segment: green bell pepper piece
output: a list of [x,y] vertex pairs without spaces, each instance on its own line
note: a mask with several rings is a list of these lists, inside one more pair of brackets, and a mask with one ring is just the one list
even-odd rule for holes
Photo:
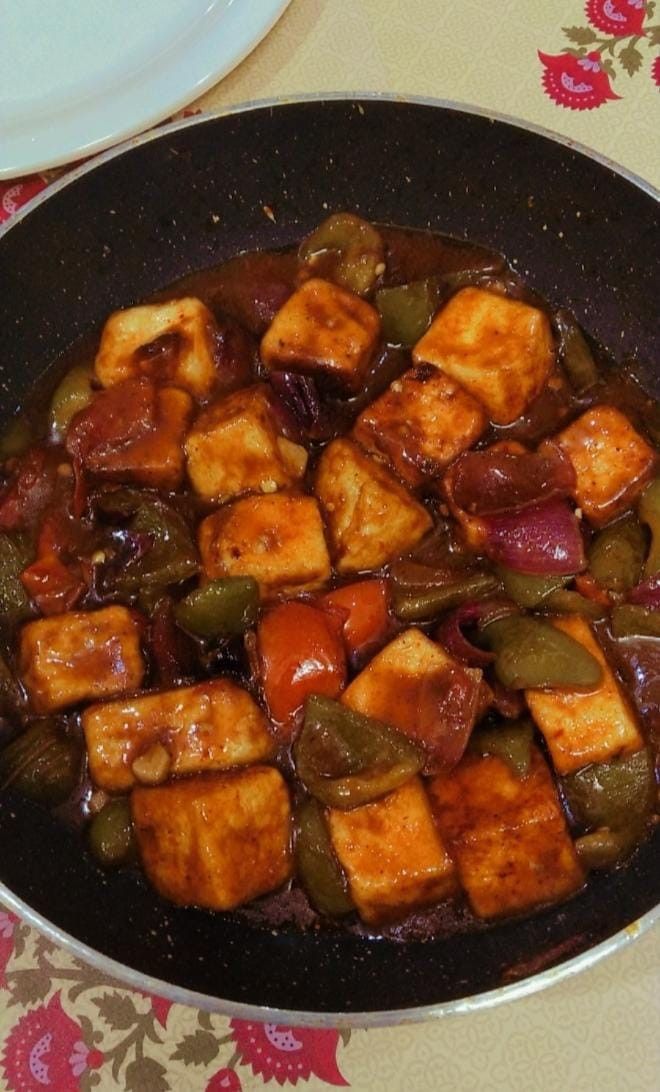
[[130,522],[130,530],[150,535],[153,544],[141,558],[128,564],[116,581],[116,587],[122,596],[130,597],[137,595],[139,604],[147,612],[152,609],[167,587],[183,582],[199,571],[199,564],[197,552],[186,521],[170,506],[161,501],[149,498],[143,501]]
[[522,608],[534,608],[546,600],[549,595],[565,586],[571,578],[570,576],[544,576],[520,573],[499,565],[496,569],[506,595]]
[[518,721],[503,723],[495,727],[481,728],[471,736],[469,748],[472,752],[483,755],[494,755],[504,760],[519,779],[527,777],[531,763],[531,751],[533,739],[533,727],[529,718]]
[[311,235],[304,239],[299,249],[299,259],[315,275],[335,282],[362,296],[370,292],[384,269],[384,247],[380,234],[371,224],[352,213],[338,213],[332,215],[322,222]]
[[23,535],[0,533],[0,615],[3,621],[10,626],[17,624],[29,617],[31,613],[30,601],[20,579],[20,575],[33,559],[33,551],[27,538]]
[[74,415],[89,404],[93,397],[92,383],[93,373],[91,366],[80,365],[71,369],[64,377],[54,392],[51,402],[49,415],[51,432],[55,439],[62,440],[65,436],[70,422]]
[[484,638],[495,653],[495,671],[502,684],[510,689],[595,687],[602,680],[602,668],[596,659],[578,642],[546,621],[522,615],[508,615],[486,625],[483,629]]
[[660,477],[649,484],[641,495],[638,505],[638,513],[640,520],[648,526],[651,532],[651,543],[644,569],[644,574],[647,578],[656,574],[660,569]]
[[629,515],[606,528],[597,535],[590,547],[588,557],[588,565],[590,573],[601,586],[616,593],[622,593],[629,590],[639,582],[642,574],[646,549],[646,538],[644,531],[635,515]]
[[231,577],[212,581],[188,594],[175,608],[175,620],[184,629],[202,638],[216,638],[227,637],[241,634],[256,622],[259,604],[259,585],[253,577]]
[[311,798],[304,801],[297,811],[297,832],[295,846],[295,858],[297,875],[312,904],[320,913],[332,916],[341,916],[354,909],[348,890],[346,878],[334,852],[321,807],[316,799]]
[[440,285],[437,278],[422,280],[379,290],[375,296],[375,305],[381,317],[381,328],[383,337],[388,343],[405,347],[411,347],[422,337],[429,325],[438,307],[440,295]]
[[572,387],[578,393],[582,393],[595,385],[600,380],[599,372],[590,348],[578,324],[570,313],[562,310],[555,315],[555,322],[561,337],[562,347],[562,362]]
[[82,747],[79,741],[60,732],[51,720],[41,720],[33,723],[19,736],[10,742],[0,754],[0,788],[11,787],[30,799],[52,806],[63,803],[75,788],[80,778],[82,758]]
[[88,830],[88,839],[91,851],[99,863],[106,868],[121,867],[137,858],[137,845],[134,832],[129,797],[117,797],[107,802],[91,820]]
[[425,588],[416,588],[403,586],[393,573],[393,585],[392,608],[396,617],[405,622],[430,620],[442,613],[472,599],[482,598],[491,595],[500,588],[499,580],[494,574],[486,572],[478,572],[461,575],[458,571],[455,577],[451,574],[444,584],[430,585]]
[[641,606],[629,604],[622,604],[615,607],[612,613],[612,621],[611,625],[613,636],[617,638],[623,638],[639,636],[644,637],[660,637],[660,611],[649,610]]
[[401,785],[420,771],[425,761],[424,753],[404,735],[391,726],[353,711],[333,700],[320,695],[311,695],[306,701],[303,729],[294,746],[294,759],[298,776],[312,796],[331,807],[349,809],[375,800]]
[[604,618],[607,613],[607,608],[602,605],[576,592],[562,587],[552,592],[546,597],[541,605],[542,609],[551,613],[564,614],[576,614],[590,620],[598,620]]

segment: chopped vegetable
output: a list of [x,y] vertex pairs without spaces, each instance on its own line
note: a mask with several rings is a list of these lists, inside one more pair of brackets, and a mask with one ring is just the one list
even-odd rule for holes
[[76,413],[87,406],[93,398],[92,380],[93,376],[92,368],[84,365],[80,365],[71,369],[61,381],[52,397],[50,408],[50,421],[51,433],[55,439],[61,441],[66,434],[70,422]]
[[495,447],[482,451],[469,451],[460,456],[452,468],[452,492],[455,503],[468,514],[486,515],[518,510],[551,498],[570,496],[575,486],[575,475],[571,463],[561,449],[547,443],[539,452],[512,452]]
[[12,626],[30,616],[31,612],[30,603],[20,578],[23,571],[32,558],[32,551],[26,536],[4,534],[0,533],[0,614],[5,624]]
[[533,726],[529,718],[514,722],[505,723],[494,727],[481,728],[470,738],[470,750],[482,755],[495,755],[503,759],[519,778],[525,778],[530,771],[533,739]]
[[357,713],[330,699],[319,695],[312,695],[306,700],[303,730],[294,747],[294,757],[297,774],[310,793],[326,805],[342,809],[353,808],[377,799],[401,785],[419,772],[424,764],[424,752],[401,733],[389,725]]
[[175,608],[176,621],[187,631],[204,638],[228,637],[242,633],[256,622],[259,600],[259,590],[257,582],[252,577],[229,577],[212,581],[188,594]]
[[427,329],[438,307],[440,299],[440,282],[436,277],[378,290],[375,297],[375,303],[381,317],[381,326],[384,339],[391,344],[411,347],[420,339]]
[[651,532],[651,544],[644,571],[646,577],[651,577],[660,570],[660,478],[656,478],[646,488],[639,499],[638,510],[639,519],[649,527]]
[[553,498],[520,510],[483,517],[486,541],[484,547],[486,554],[495,561],[511,569],[525,573],[548,575],[573,575],[583,569],[586,564],[582,535],[575,514],[565,500]]
[[257,633],[257,647],[262,687],[271,717],[280,724],[289,724],[301,708],[307,696],[312,693],[324,694],[331,698],[338,697],[346,682],[346,662],[340,621],[326,611],[302,602],[293,601],[280,604],[266,614],[260,622]]
[[495,575],[484,571],[464,574],[445,572],[445,583],[435,583],[439,577],[439,570],[430,570],[429,575],[432,582],[425,588],[406,582],[406,575],[411,571],[403,565],[393,570],[392,575],[394,585],[393,598],[393,609],[396,617],[403,621],[423,621],[433,619],[443,612],[475,598],[491,595],[499,590],[499,581]]
[[337,213],[324,220],[318,228],[302,242],[299,251],[299,259],[315,276],[327,278],[360,295],[365,295],[370,292],[379,277],[384,271],[384,249],[381,237],[372,225],[352,213]]
[[516,611],[507,600],[494,598],[478,600],[462,604],[444,619],[436,631],[436,638],[443,647],[460,661],[475,666],[484,666],[494,660],[494,654],[476,645],[466,637],[463,631],[464,626],[480,627],[498,618]]
[[[627,854],[638,839],[653,809],[655,798],[655,781],[653,760],[648,750],[644,749],[634,754],[615,759],[607,763],[590,765],[562,779],[562,788],[569,809],[575,822],[583,827],[592,828],[599,837],[591,839],[584,847],[593,856],[597,848],[605,863],[610,863]],[[603,830],[617,837],[608,840]]]
[[599,533],[589,549],[589,571],[601,586],[615,593],[622,593],[631,589],[638,583],[642,573],[646,548],[646,541],[643,529],[635,516],[630,515],[616,522]]
[[604,827],[577,838],[575,842],[575,849],[581,864],[588,870],[597,870],[611,868],[629,855],[633,847],[630,836],[625,832],[613,831],[608,828]]
[[630,591],[627,598],[629,602],[634,603],[652,610],[656,610],[660,609],[660,573],[656,573]]
[[130,598],[137,596],[141,607],[149,611],[168,586],[180,583],[195,574],[199,567],[198,556],[186,521],[169,505],[159,500],[150,499],[143,502],[133,517],[129,526],[129,533],[138,536],[147,536],[148,547],[144,552],[140,552],[117,573],[114,581],[116,590],[120,595]]
[[585,338],[579,326],[569,311],[561,310],[555,314],[555,324],[561,339],[561,355],[562,363],[574,390],[580,395],[595,385],[599,380],[599,373],[593,355]]
[[598,620],[604,618],[607,613],[607,608],[594,600],[581,595],[577,592],[564,588],[560,588],[553,591],[540,603],[543,610],[560,614],[576,614],[591,620]]
[[323,596],[320,602],[324,607],[328,607],[337,612],[342,622],[342,632],[349,656],[358,657],[366,653],[385,639],[392,624],[388,609],[388,583],[381,579],[372,579],[345,585]]
[[322,809],[315,799],[307,799],[299,808],[297,814],[297,833],[295,847],[295,862],[300,880],[314,906],[319,912],[332,916],[340,916],[354,909],[344,873],[336,858],[325,822]]
[[567,687],[594,687],[602,680],[602,670],[596,659],[578,642],[549,623],[535,618],[519,615],[511,615],[491,622],[484,630],[485,639],[496,653],[495,670],[502,684],[512,689]]
[[82,749],[79,741],[62,733],[50,719],[34,721],[0,753],[0,788],[10,787],[29,798],[51,806],[62,803],[72,792],[79,780],[81,768]]
[[136,856],[137,850],[131,814],[129,797],[118,797],[107,802],[101,810],[93,817],[88,830],[88,837],[91,851],[101,865],[107,868],[119,867],[131,862]]
[[622,604],[615,607],[612,613],[612,632],[615,638],[644,637],[660,637],[660,611],[648,609],[641,606],[629,604]]
[[562,588],[570,578],[566,576],[542,576],[519,572],[500,565],[497,569],[505,594],[521,608],[530,608],[537,607],[553,593]]

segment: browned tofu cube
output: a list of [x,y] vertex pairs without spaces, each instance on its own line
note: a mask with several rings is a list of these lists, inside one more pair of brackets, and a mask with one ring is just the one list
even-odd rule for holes
[[205,500],[220,502],[245,492],[258,491],[269,493],[294,484],[304,475],[308,455],[304,448],[278,435],[265,386],[256,385],[238,391],[212,404],[200,415],[186,441],[188,475],[195,490]]
[[480,669],[466,667],[453,659],[437,644],[416,628],[401,633],[375,656],[344,691],[340,701],[364,715],[388,722],[422,746],[427,755],[426,770],[431,773],[444,764],[450,742],[447,731],[448,723],[453,727],[449,737],[459,733],[462,725],[464,741],[483,709],[483,677]]
[[439,902],[455,893],[457,887],[454,863],[444,847],[434,823],[428,799],[420,780],[414,778],[380,800],[348,811],[329,809],[328,821],[333,847],[349,881],[350,891],[360,916],[367,923],[378,923],[404,916],[412,910]]
[[263,761],[272,757],[274,747],[264,715],[250,695],[230,680],[218,678],[187,687],[94,705],[86,708],[82,719],[88,754],[91,778],[97,786],[111,792],[123,792],[139,782],[132,769],[133,763],[157,744],[165,748],[170,760],[170,773],[174,775],[214,771]]
[[288,789],[277,769],[257,766],[237,773],[188,779],[153,788],[135,788],[131,796],[133,821],[143,866],[150,881],[160,894],[177,904],[196,906],[214,910],[229,910],[281,886],[291,875],[291,816]]
[[529,689],[525,693],[532,716],[544,736],[556,770],[560,774],[568,774],[588,764],[605,762],[621,755],[635,752],[645,745],[632,711],[619,686],[587,622],[579,616],[567,616],[553,620],[554,625],[585,647],[599,662],[603,671],[602,681],[598,687],[589,691],[554,689]]
[[182,298],[166,302],[140,306],[118,311],[111,315],[105,324],[95,362],[95,372],[102,385],[108,387],[130,378],[147,376],[157,381],[184,388],[197,398],[206,398],[216,384],[217,374],[214,353],[214,339],[216,324],[212,314],[200,300],[193,298]]
[[296,371],[313,373],[320,372],[333,378],[343,387],[356,393],[360,388],[379,338],[380,322],[378,312],[370,305],[349,291],[328,281],[312,278],[304,283],[287,301],[277,313],[261,342],[261,358],[270,370]]
[[384,456],[391,463],[398,474],[413,486],[417,486],[427,479],[435,477],[457,456],[476,442],[487,426],[487,418],[481,405],[459,386],[433,366],[422,365],[409,370],[361,413],[353,429],[353,435],[368,450]]
[[576,892],[585,882],[548,767],[539,751],[534,746],[530,770],[526,777],[519,778],[502,758],[468,753],[455,769],[432,780],[429,786],[431,802],[439,830],[457,864],[459,877],[475,913],[484,918],[508,916],[561,900]]
[[432,519],[426,509],[418,502],[386,467],[366,454],[358,445],[347,439],[337,439],[326,448],[319,462],[316,479],[315,490],[325,514],[337,569],[341,573],[376,570],[397,555],[412,548],[432,525]]
[[532,400],[541,392],[554,363],[553,341],[549,321],[542,311],[522,302],[475,287],[466,287],[455,294],[436,317],[413,351],[414,363],[430,363],[440,368],[485,406],[493,422],[507,425],[520,416]]
[[181,484],[184,468],[184,440],[192,416],[193,404],[189,393],[177,388],[160,388],[147,379],[127,380],[98,394],[89,405],[75,416],[68,431],[66,443],[67,450],[72,456],[80,458],[83,467],[89,473],[108,480],[131,481],[160,489],[175,489]]
[[277,493],[272,495],[254,496],[235,501],[204,519],[199,527],[199,545],[205,574],[211,579],[226,576],[253,576],[259,584],[262,597],[266,599],[280,593],[292,593],[319,588],[327,582],[332,572],[318,505],[312,497]]
[[20,633],[19,670],[35,713],[48,713],[89,700],[110,697],[135,690],[141,685],[145,669],[140,644],[140,624],[135,614],[123,606],[110,606],[100,610],[87,612],[69,612],[31,622],[25,625]]
[[609,522],[630,507],[642,489],[653,475],[656,461],[655,452],[618,409],[607,405],[599,405],[588,410],[559,434],[556,439],[572,463],[576,477],[575,499],[591,523],[600,526]]

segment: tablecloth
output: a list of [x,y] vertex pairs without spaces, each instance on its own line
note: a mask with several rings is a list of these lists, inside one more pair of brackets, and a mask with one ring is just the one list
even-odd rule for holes
[[[0,909],[0,1091],[5,1092],[68,1092],[125,1089],[135,1092],[258,1092],[265,1086],[297,1086],[313,1092],[336,1086],[397,1092],[591,1092],[660,1091],[660,929],[655,929],[604,962],[544,992],[489,1010],[405,1027],[368,1030],[318,1030],[254,1023],[208,1014],[127,989],[72,959],[14,916]],[[385,91],[456,100],[530,120],[596,149],[660,186],[660,12],[642,0],[369,0],[295,0],[268,38],[231,74],[190,108],[203,111],[265,97],[340,91]],[[8,218],[59,171],[0,185],[0,218]]]

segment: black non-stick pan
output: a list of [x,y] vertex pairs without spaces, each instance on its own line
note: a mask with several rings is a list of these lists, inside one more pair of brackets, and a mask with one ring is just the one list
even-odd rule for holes
[[[502,251],[529,283],[552,303],[570,307],[589,331],[621,360],[629,355],[646,364],[645,383],[659,396],[660,330],[656,314],[660,293],[658,197],[641,183],[559,141],[501,120],[448,107],[375,98],[264,105],[223,116],[198,118],[136,141],[77,172],[8,228],[0,240],[0,396],[3,418],[9,419],[35,379],[62,350],[118,307],[134,303],[186,273],[215,264],[240,250],[288,244],[316,225],[331,210],[354,209],[371,220],[436,229]],[[250,924],[239,915],[215,915],[165,904],[134,872],[101,873],[74,834],[25,800],[7,796],[0,800],[0,897],[70,949],[132,984],[198,1005],[245,1015],[287,1014],[288,1022],[382,1023],[484,1004],[537,986],[579,967],[627,940],[660,913],[660,828],[625,869],[593,876],[585,893],[525,920],[504,922],[473,933],[425,942],[373,940],[330,930],[309,933]]]

